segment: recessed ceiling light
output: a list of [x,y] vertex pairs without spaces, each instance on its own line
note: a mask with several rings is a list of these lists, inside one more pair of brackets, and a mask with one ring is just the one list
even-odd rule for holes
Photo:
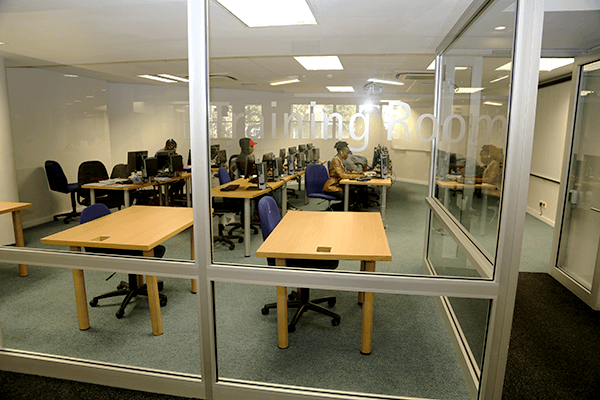
[[497,106],[502,106],[503,104],[503,103],[488,101],[486,101],[482,104],[486,105]]
[[94,96],[92,95],[87,95],[86,98],[94,98]]
[[298,79],[293,79],[289,80],[281,81],[270,83],[271,86],[275,86],[300,82],[300,80]]
[[470,94],[478,92],[483,90],[485,88],[477,87],[459,87],[454,90],[455,93],[465,93]]
[[189,82],[189,79],[181,77],[168,74],[158,74],[158,76],[169,79],[181,82],[185,82],[185,83]]
[[[539,71],[551,71],[557,68],[565,66],[574,63],[574,58],[540,58]],[[497,68],[496,70],[504,70],[508,71],[511,70],[511,62],[503,65]]]
[[586,96],[592,93],[594,93],[593,91],[587,90],[581,90],[580,95],[582,96]]
[[376,78],[369,78],[368,81],[371,82],[385,84],[395,85],[399,85],[400,86],[405,84],[402,82],[386,80],[384,80]]
[[174,80],[161,77],[152,75],[137,75],[138,77],[147,79],[154,80],[167,83],[175,83],[178,82]]
[[507,28],[504,26],[498,26],[494,28],[495,30],[500,31],[504,30]]
[[244,0],[216,0],[225,8],[245,24],[249,27],[283,26],[294,25],[316,25],[317,23],[313,14],[305,0],[256,0],[252,1]]
[[490,83],[495,83],[504,79],[508,78],[509,76],[510,75],[505,75],[500,77],[499,77],[490,81]]
[[327,89],[331,92],[348,93],[352,93],[354,92],[354,88],[351,86],[326,86]]
[[336,56],[297,56],[299,57],[294,57],[305,69],[310,70],[343,70],[343,67],[338,57]]
[[10,43],[0,41],[0,45],[6,45]]
[[79,75],[69,74],[64,74],[64,77],[73,78],[77,78],[78,76]]

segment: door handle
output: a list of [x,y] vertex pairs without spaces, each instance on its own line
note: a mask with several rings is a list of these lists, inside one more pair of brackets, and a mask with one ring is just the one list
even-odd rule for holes
[[598,212],[600,213],[600,209],[593,207],[589,208],[593,211]]

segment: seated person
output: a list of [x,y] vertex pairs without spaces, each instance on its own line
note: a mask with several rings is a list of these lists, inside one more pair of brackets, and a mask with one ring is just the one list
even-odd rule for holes
[[[338,199],[343,201],[343,188],[339,183],[341,179],[346,179],[361,178],[365,176],[362,172],[353,173],[348,171],[343,161],[348,158],[349,150],[347,142],[343,141],[338,141],[334,146],[337,151],[337,153],[332,160],[329,171],[329,178],[325,183],[323,189],[324,193],[335,197]],[[350,197],[350,203],[353,208],[358,209],[362,209],[363,205],[367,205],[367,199],[365,195],[361,195],[359,200],[359,195],[356,189],[351,188]]]
[[349,154],[347,159],[343,161],[349,171],[368,171],[368,163],[367,158],[362,155],[358,154]]
[[254,147],[257,143],[249,138],[241,138],[239,141],[240,149],[240,153],[236,160],[237,169],[239,172],[240,176],[248,177],[256,174],[255,156],[253,155]]
[[483,165],[483,171],[471,179],[466,179],[463,174],[462,181],[471,181],[477,184],[484,183],[493,185],[495,189],[487,193],[494,195],[499,196],[501,183],[501,163],[503,159],[503,153],[502,149],[496,147],[496,146],[488,144],[483,146],[480,152],[480,159]]
[[[183,189],[185,185],[185,180],[182,179],[175,182],[169,184],[168,194],[171,198],[176,195],[183,195]],[[155,154],[156,158],[160,152],[165,151],[169,151],[173,153],[173,155],[177,155],[177,142],[171,138],[166,141],[164,148],[159,149]],[[158,167],[161,168],[161,166]],[[171,202],[172,205],[172,199]]]

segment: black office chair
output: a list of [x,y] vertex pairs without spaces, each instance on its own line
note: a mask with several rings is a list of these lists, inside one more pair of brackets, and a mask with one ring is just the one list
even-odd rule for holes
[[[235,245],[231,239],[238,239],[238,243],[243,243],[243,236],[233,235],[229,236],[224,234],[224,230],[225,226],[220,222],[218,224],[218,234],[213,237],[213,243],[223,242],[229,244],[229,250],[235,250]],[[240,211],[238,205],[225,201],[226,200],[231,200],[223,198],[223,202],[215,202],[213,198],[213,203],[214,215],[219,217],[224,215],[226,213],[235,213]],[[220,176],[226,174],[227,177],[229,177],[229,173],[225,167],[220,167],[216,176],[221,180]]]
[[128,166],[125,164],[116,164],[113,168],[110,177],[112,179],[118,178],[122,179],[126,179],[129,177],[128,170]]
[[[89,302],[90,306],[94,307],[98,305],[98,300],[111,297],[125,296],[116,314],[116,318],[122,318],[126,307],[134,297],[139,295],[148,296],[148,292],[146,284],[138,285],[136,274],[128,274],[128,282],[121,281],[117,287],[117,291],[112,291],[95,297]],[[81,212],[80,223],[83,224],[110,214],[111,212],[107,206],[101,203],[97,203],[87,207]],[[86,252],[120,255],[139,256],[143,256],[143,252],[132,250],[122,250],[85,247]],[[165,246],[159,245],[154,248],[154,257],[158,258],[162,258],[165,252]],[[167,298],[164,294],[159,294],[160,306],[163,307],[167,305]],[[162,290],[163,283],[159,281],[159,291]],[[107,280],[111,278],[115,274],[112,274]]]
[[[223,198],[223,202],[226,204],[229,209],[239,211],[243,210],[243,200],[239,199]],[[220,186],[231,182],[231,178],[230,174],[224,167],[220,167],[218,175]],[[231,227],[226,235],[231,238],[235,238],[238,236],[234,236],[234,230],[241,228],[245,228],[243,223],[235,223],[230,225]],[[257,234],[258,232],[257,223],[251,223],[252,234]],[[242,214],[241,218],[242,222],[244,218]]]
[[67,225],[70,219],[78,217],[80,213],[76,211],[76,193],[80,186],[76,183],[69,183],[63,170],[59,163],[48,159],[45,163],[45,169],[50,189],[61,193],[70,194],[71,200],[72,211],[66,213],[58,214],[53,216],[54,221],[58,221],[58,217],[64,217],[64,223]]
[[[101,161],[86,161],[79,165],[78,174],[78,182],[79,186],[77,199],[80,204],[86,206],[91,205],[89,190],[80,188],[85,184],[90,183],[95,183],[100,181],[110,179],[106,168]],[[111,208],[121,208],[124,204],[123,194],[119,191],[95,190],[95,202],[104,204]]]
[[[332,296],[310,299],[309,288],[299,288],[298,291],[294,291],[287,297],[289,298],[288,307],[294,308],[298,309],[288,326],[288,332],[294,332],[296,324],[305,311],[311,310],[332,317],[332,326],[340,325],[341,317],[330,310],[319,305],[321,303],[327,302],[329,307],[333,307],[336,302],[336,298]],[[273,197],[265,196],[258,202],[258,208],[263,238],[264,241],[277,225],[281,219],[277,205]],[[337,260],[312,260],[286,259],[286,266],[300,268],[336,269],[339,263]],[[278,303],[271,303],[266,305],[261,309],[262,315],[267,315],[270,309],[276,309]],[[267,258],[268,265],[275,266],[275,260],[272,258]]]

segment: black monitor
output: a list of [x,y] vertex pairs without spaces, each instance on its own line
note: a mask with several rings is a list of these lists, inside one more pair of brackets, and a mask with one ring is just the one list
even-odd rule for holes
[[184,171],[183,170],[183,157],[180,155],[171,154],[169,158],[169,172],[173,174]]
[[148,156],[148,151],[133,151],[128,153],[127,158],[128,162],[127,163],[128,168],[127,170],[129,176],[132,172],[142,171],[143,167],[143,159]]
[[300,152],[297,156],[297,169],[300,170],[304,170],[306,162],[306,153],[304,152]]
[[299,146],[298,144],[298,151],[301,153],[306,152],[307,148],[308,147],[304,144],[300,144]]
[[262,160],[264,162],[269,161],[273,161],[274,159],[275,158],[273,153],[271,152],[264,154]]
[[313,143],[308,143],[306,146],[307,149],[309,150],[314,148],[314,147]]
[[158,159],[155,157],[148,157],[143,160],[143,172],[142,176],[145,178],[150,178],[156,176],[158,173]]
[[295,158],[296,158],[295,154],[290,153],[289,155],[288,153],[287,159],[288,173],[290,174],[294,173],[295,167]]
[[187,165],[191,165],[191,149],[190,147],[188,154]]
[[279,156],[280,158],[285,159],[286,155],[286,151],[285,148],[283,148],[279,150]]
[[291,154],[295,154],[297,153],[297,149],[294,145],[293,147],[289,147],[288,149],[288,153]]
[[218,162],[217,166],[224,166],[227,162],[227,155],[226,150],[219,150],[218,155]]
[[284,175],[284,158],[278,156],[275,160],[274,164],[273,173],[275,177],[280,177]]
[[215,158],[218,156],[218,153],[220,149],[220,145],[218,144],[214,144],[210,146],[211,156],[210,154],[211,161],[216,159]]
[[320,156],[320,149],[316,148],[312,148],[311,150],[310,148],[310,154],[311,152],[310,158],[312,162],[313,163],[315,164],[319,162]]
[[380,156],[381,173],[381,177],[385,179],[388,175],[389,173],[388,168],[389,156],[387,152],[388,151],[381,151]]
[[171,155],[175,154],[174,150],[161,150],[156,153],[156,157],[158,161],[158,169],[161,170],[165,169],[169,167],[169,159]]
[[262,162],[262,163],[256,165],[257,169],[258,187],[259,190],[263,190],[266,189],[267,175],[267,168],[266,163]]

